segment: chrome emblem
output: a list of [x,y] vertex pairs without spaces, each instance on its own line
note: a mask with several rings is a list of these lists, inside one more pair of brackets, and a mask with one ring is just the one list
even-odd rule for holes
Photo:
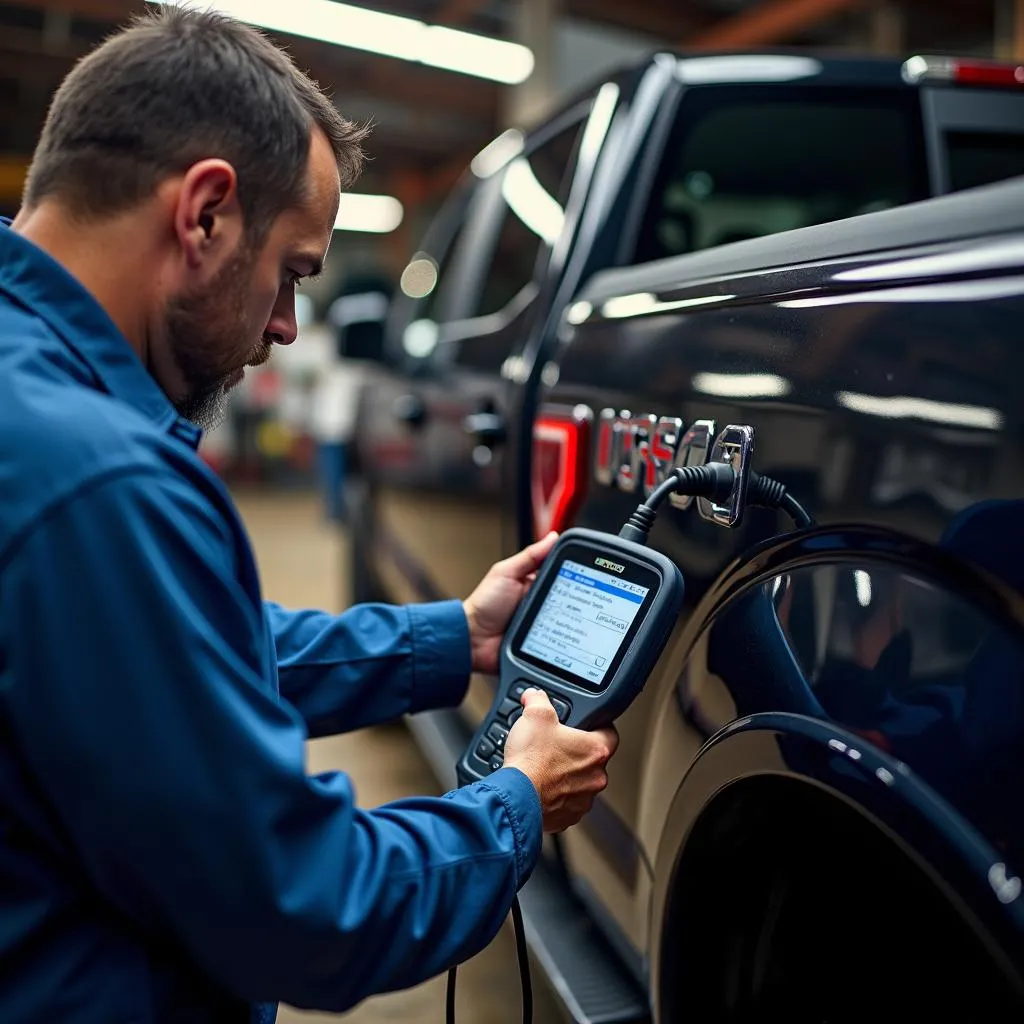
[[[749,472],[754,444],[754,428],[746,425],[728,425],[716,436],[714,420],[697,420],[685,429],[682,419],[606,409],[599,416],[595,464],[595,477],[599,483],[629,493],[640,492],[646,498],[666,477],[673,468],[704,464],[709,461],[726,461],[733,465],[744,484]],[[736,489],[726,505],[717,505],[706,499],[698,499],[698,511],[703,518],[722,526],[733,527],[739,523],[743,511],[738,497],[746,492],[743,486]],[[675,508],[686,509],[693,503],[693,497],[672,494],[670,501]]]

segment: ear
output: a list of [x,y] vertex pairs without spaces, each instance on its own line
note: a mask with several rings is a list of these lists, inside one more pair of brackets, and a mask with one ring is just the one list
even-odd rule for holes
[[191,166],[182,179],[174,210],[174,231],[187,265],[190,270],[202,270],[204,266],[217,267],[227,255],[235,252],[244,232],[243,216],[238,199],[236,172],[230,164],[220,159],[206,159]]

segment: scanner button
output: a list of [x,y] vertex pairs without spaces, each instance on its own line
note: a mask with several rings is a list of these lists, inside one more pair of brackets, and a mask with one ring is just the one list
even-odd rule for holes
[[508,719],[508,724],[510,729],[521,716],[524,709],[519,705],[510,715]]
[[476,755],[486,763],[494,753],[495,748],[493,743],[489,740],[485,738],[480,741],[476,750]]
[[521,699],[526,690],[531,687],[524,681],[517,681],[512,687],[509,692],[509,698],[513,700],[517,703],[521,703]]
[[508,721],[511,715],[518,710],[522,710],[521,704],[514,700],[506,699],[502,701],[496,715],[501,719]]
[[491,725],[487,732],[487,736],[494,744],[498,751],[503,751],[508,731],[496,723]]
[[559,721],[563,723],[568,719],[570,712],[570,707],[568,703],[562,699],[549,694],[549,698],[552,705],[556,711]]
[[490,768],[495,771],[503,767],[503,757],[500,755],[496,755],[490,762]]

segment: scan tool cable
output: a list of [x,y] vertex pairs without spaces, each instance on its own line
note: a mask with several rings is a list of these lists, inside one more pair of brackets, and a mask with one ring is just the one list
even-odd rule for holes
[[[631,515],[618,534],[621,539],[645,545],[659,509],[668,495],[677,494],[708,499],[716,503],[724,503],[730,499],[736,482],[736,472],[729,463],[721,462],[675,469]],[[813,525],[813,519],[779,481],[750,472],[745,497],[746,504],[781,510],[791,518],[796,526],[801,528]],[[517,896],[513,901],[511,911],[522,991],[523,1024],[532,1024],[533,1008],[532,987],[522,912]],[[455,1008],[457,969],[456,964],[448,970],[446,997],[446,1024],[455,1024]]]
[[[532,986],[522,913],[518,896],[513,899],[511,910],[522,995],[522,1017],[524,1024],[532,1024],[533,1010],[533,1001]],[[457,965],[450,967],[448,973],[446,999],[446,1024],[455,1024],[455,1001]]]

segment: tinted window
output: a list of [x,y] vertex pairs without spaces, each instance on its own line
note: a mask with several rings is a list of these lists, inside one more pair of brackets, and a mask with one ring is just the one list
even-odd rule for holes
[[702,90],[684,97],[642,225],[635,258],[638,263],[895,206],[927,196],[926,170],[920,116],[911,94],[886,90],[807,89],[734,86]]
[[949,164],[950,188],[954,191],[983,185],[1024,174],[1024,134],[970,132],[966,131],[946,132],[945,136]]
[[514,160],[504,172],[501,194],[505,200],[501,227],[476,314],[485,315],[504,309],[534,278],[538,255],[555,241],[560,230],[575,165],[576,145],[581,125],[576,123],[530,153]]

